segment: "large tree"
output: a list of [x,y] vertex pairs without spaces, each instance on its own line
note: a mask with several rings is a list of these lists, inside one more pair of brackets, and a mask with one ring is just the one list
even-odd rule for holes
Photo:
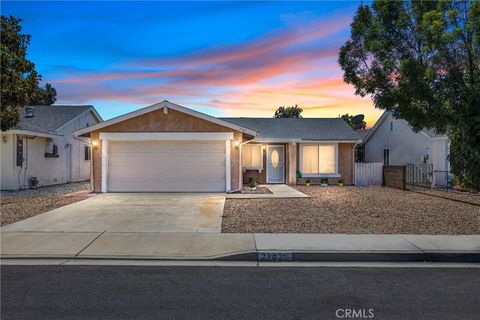
[[15,126],[19,120],[19,108],[23,107],[30,104],[35,105],[52,105],[56,100],[56,91],[49,83],[40,88],[39,84],[41,77],[35,69],[35,64],[26,58],[27,52],[27,48],[30,42],[31,35],[21,33],[20,19],[11,16],[9,17],[1,16],[1,33],[0,37],[1,41],[1,69],[0,88],[1,92],[0,103],[1,130],[5,131]]
[[302,118],[301,113],[304,111],[297,105],[288,107],[281,106],[275,111],[274,118]]
[[[345,114],[340,116],[345,122],[355,130],[364,129],[365,129],[367,124],[366,121],[363,120],[363,115],[358,115],[356,116],[350,115],[347,113]],[[356,118],[354,117],[361,116],[361,118]]]
[[354,85],[358,96],[371,96],[376,108],[392,110],[396,117],[406,119],[416,131],[425,128],[434,128],[440,133],[447,132],[451,142],[450,156],[451,170],[464,186],[480,189],[480,1],[455,1],[374,1],[372,5],[360,5],[351,25],[351,37],[340,50],[339,62],[344,72],[344,81]]

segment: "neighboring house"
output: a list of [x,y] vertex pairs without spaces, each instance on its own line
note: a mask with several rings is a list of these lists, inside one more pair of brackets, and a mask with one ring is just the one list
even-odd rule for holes
[[20,121],[17,126],[1,134],[2,138],[1,145],[1,190],[14,190],[31,186],[33,177],[37,178],[39,186],[43,186],[78,181],[84,181],[90,179],[90,153],[88,139],[78,140],[73,135],[73,131],[101,122],[102,120],[93,106],[65,106],[56,105],[52,106],[31,106],[20,109]]
[[386,111],[382,115],[371,129],[363,140],[359,148],[364,148],[364,162],[381,162],[387,165],[399,165],[429,163],[433,164],[434,176],[434,184],[440,186],[445,186],[447,183],[447,176],[450,169],[449,158],[449,149],[450,143],[447,135],[436,134],[434,130],[422,130],[418,132],[414,132],[406,120],[394,118],[392,112]]
[[95,192],[228,192],[240,189],[250,175],[257,176],[259,183],[297,183],[296,172],[301,171],[304,177],[311,177],[314,183],[322,177],[328,177],[332,183],[341,178],[345,184],[353,184],[354,166],[353,152],[358,136],[342,119],[332,119],[216,118],[163,100],[159,103],[77,131],[76,136],[91,138],[93,147],[93,165],[92,184]]

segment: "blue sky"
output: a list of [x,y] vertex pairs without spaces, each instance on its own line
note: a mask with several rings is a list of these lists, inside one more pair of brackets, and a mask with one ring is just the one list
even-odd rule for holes
[[336,62],[340,46],[348,39],[350,23],[358,5],[358,1],[326,2],[162,2],[88,2],[2,1],[2,15],[13,15],[22,19],[23,32],[33,35],[28,54],[47,83],[51,82],[58,92],[58,104],[93,104],[105,119],[166,99],[214,115],[247,116],[272,116],[277,106],[299,104],[304,110],[304,116],[334,117],[347,112],[365,114],[370,125],[381,113],[374,109],[370,100],[354,96],[352,87],[343,83],[341,71]]

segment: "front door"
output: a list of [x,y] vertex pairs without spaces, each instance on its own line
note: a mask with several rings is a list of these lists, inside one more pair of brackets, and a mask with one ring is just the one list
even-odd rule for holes
[[267,145],[267,183],[284,183],[284,145]]

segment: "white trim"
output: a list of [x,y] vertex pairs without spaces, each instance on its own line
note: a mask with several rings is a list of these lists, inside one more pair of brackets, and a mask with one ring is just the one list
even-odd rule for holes
[[108,140],[102,140],[101,146],[102,150],[102,179],[101,192],[105,193],[108,192]]
[[[266,169],[265,167],[266,175],[266,180],[267,184],[269,183],[280,184],[284,184],[285,182],[285,166],[286,168],[285,161],[286,163],[285,154],[285,146],[283,145],[267,145],[266,150],[267,154],[266,155]],[[268,149],[269,151],[269,147],[281,147],[283,151],[283,165],[282,182],[269,182],[268,171],[269,154]]]
[[251,140],[250,141],[250,142],[267,143],[327,143],[357,143],[358,141],[357,139],[353,140],[315,140],[293,139],[285,139],[259,138],[255,138]]
[[233,140],[233,132],[100,132],[100,140],[125,141],[143,141],[154,140],[185,141],[208,141]]
[[164,101],[117,117],[108,120],[76,131],[73,133],[77,136],[85,134],[132,118],[140,116],[147,113],[152,112],[165,107],[211,122],[238,131],[254,136],[256,136],[257,132],[247,128],[233,124],[229,122],[222,120],[206,114],[192,110],[182,106],[168,102],[169,101],[164,100]]
[[380,126],[386,118],[388,114],[390,114],[392,113],[388,111],[384,111],[382,114],[371,129],[370,128],[367,134],[363,139],[361,142],[362,143],[366,143],[367,141],[375,132]]
[[[339,162],[338,160],[339,156],[338,147],[338,143],[303,143],[299,145],[300,150],[299,151],[299,166],[298,164],[299,169],[302,174],[302,177],[312,178],[315,177],[340,177],[339,168]],[[303,172],[303,146],[321,146],[319,145],[324,145],[335,146],[335,171],[334,173],[330,173],[306,174]]]
[[13,134],[22,135],[35,136],[40,137],[53,138],[61,136],[65,136],[63,134],[59,133],[47,133],[37,132],[28,130],[12,129],[14,130],[9,130],[5,132],[2,131],[3,134]]
[[231,189],[231,142],[232,144],[231,140],[225,140],[226,150],[226,166],[225,164],[226,170],[226,192],[229,192]]

